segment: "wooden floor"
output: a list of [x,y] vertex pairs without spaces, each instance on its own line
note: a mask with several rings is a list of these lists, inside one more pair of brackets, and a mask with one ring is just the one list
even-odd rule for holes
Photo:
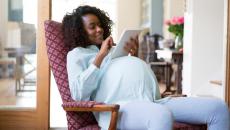
[[2,108],[25,107],[31,108],[36,107],[36,87],[34,86],[24,86],[21,91],[16,92],[15,81],[14,79],[10,78],[6,78],[4,79],[0,79],[0,108]]

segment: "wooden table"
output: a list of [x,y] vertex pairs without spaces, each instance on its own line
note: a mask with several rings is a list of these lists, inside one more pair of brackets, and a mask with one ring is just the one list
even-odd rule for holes
[[[182,70],[183,66],[182,68],[183,58],[183,52],[181,52],[174,50],[169,50],[165,49],[167,50],[156,50],[157,55],[160,56],[157,58],[162,58],[166,60],[167,61],[171,61],[173,65],[174,63],[176,66],[175,78],[176,94],[182,94]],[[166,90],[169,91],[171,91],[170,87],[172,86],[166,86]]]
[[176,64],[177,67],[176,72],[175,82],[176,90],[176,94],[182,94],[182,73],[183,65],[182,67],[183,59],[183,52],[173,51],[172,56],[172,61],[175,65]]
[[[23,48],[7,48],[3,49],[8,53],[9,57],[11,55],[16,58],[15,71],[16,90],[16,92],[19,91],[21,91],[23,86],[22,87],[21,85],[21,79],[24,83],[22,85],[24,85],[25,82],[25,77],[32,72],[36,70],[36,67],[34,66],[33,65],[28,59],[26,59],[25,55],[31,53],[31,49],[29,48],[25,48],[21,47]],[[29,64],[33,67],[30,71],[26,72],[25,72],[23,67],[26,61],[27,64]]]
[[163,67],[164,69],[164,73],[166,74],[164,74],[166,86],[166,90],[162,93],[166,94],[164,93],[170,93],[171,94],[172,93],[171,86],[171,62],[149,62],[151,63],[147,63],[151,66],[151,69],[153,65],[154,66]]

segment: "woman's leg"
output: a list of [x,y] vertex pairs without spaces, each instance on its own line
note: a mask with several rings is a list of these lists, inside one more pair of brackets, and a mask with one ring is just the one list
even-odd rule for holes
[[180,97],[178,98],[173,98],[163,104],[166,106],[170,109],[173,114],[175,120],[179,122],[182,122],[196,124],[207,124],[209,130],[230,130],[229,127],[229,111],[227,106],[224,101],[218,99],[212,98],[205,98],[185,97]]
[[139,102],[135,102],[129,103],[121,107],[120,110],[121,115],[119,116],[118,129],[121,130],[170,130],[172,129],[173,121],[172,114],[167,107],[163,106],[163,105],[150,102],[145,102],[137,101]]

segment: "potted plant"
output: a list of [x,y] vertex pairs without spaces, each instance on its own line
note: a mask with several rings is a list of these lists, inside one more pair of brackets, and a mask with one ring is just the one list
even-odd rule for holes
[[184,17],[182,16],[178,17],[174,17],[171,19],[165,21],[165,24],[168,25],[168,31],[174,34],[175,38],[175,49],[177,50],[181,50],[183,47],[183,40],[184,24]]

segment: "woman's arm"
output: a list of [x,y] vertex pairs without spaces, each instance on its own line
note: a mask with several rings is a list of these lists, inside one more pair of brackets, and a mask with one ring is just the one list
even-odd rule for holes
[[69,83],[72,98],[75,100],[89,100],[92,93],[95,89],[97,89],[99,78],[99,69],[102,62],[105,56],[108,54],[109,50],[113,44],[113,42],[112,37],[108,37],[105,41],[103,41],[101,48],[92,64],[88,65],[89,57],[92,54],[88,54],[87,50],[75,49],[67,54],[67,68]]
[[69,84],[71,95],[74,100],[80,100],[85,101],[90,100],[90,97],[92,93],[97,87],[99,79],[99,69],[93,64],[94,63],[90,64],[87,62],[94,56],[89,56],[92,54],[88,54],[87,50],[82,50],[78,48],[75,49],[68,53],[67,58],[67,68]]
[[109,37],[107,38],[103,41],[99,52],[96,57],[94,61],[94,63],[99,69],[100,67],[100,66],[104,58],[109,52],[110,49],[114,44],[112,37]]

